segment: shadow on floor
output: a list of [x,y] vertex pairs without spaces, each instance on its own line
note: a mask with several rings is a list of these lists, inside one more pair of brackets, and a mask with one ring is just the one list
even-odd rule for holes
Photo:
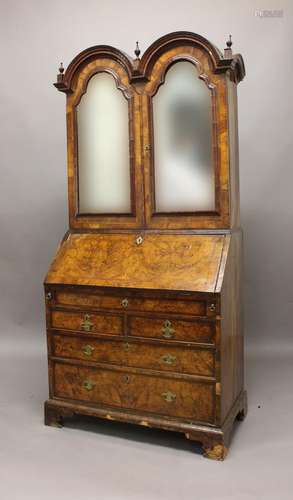
[[83,430],[86,432],[90,432],[123,439],[159,446],[163,446],[179,450],[188,451],[199,454],[202,454],[202,449],[200,443],[188,440],[183,433],[179,433],[151,428],[145,428],[138,425],[104,420],[86,416],[75,416],[72,418],[64,420],[64,424],[67,428]]

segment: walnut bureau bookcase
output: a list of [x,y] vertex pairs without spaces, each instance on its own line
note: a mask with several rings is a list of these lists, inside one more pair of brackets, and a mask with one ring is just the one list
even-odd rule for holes
[[239,219],[239,190],[237,112],[237,85],[245,76],[243,57],[232,54],[230,38],[223,54],[204,37],[188,32],[176,32],[162,37],[150,46],[141,58],[137,43],[134,60],[115,48],[105,45],[91,47],[74,58],[65,71],[61,65],[55,86],[66,95],[68,166],[69,230],[63,238],[45,279],[45,288],[50,398],[45,402],[45,421],[46,425],[61,426],[65,418],[78,414],[182,432],[188,439],[200,442],[206,457],[222,460],[226,455],[235,418],[243,419],[246,413],[246,394],[243,384],[243,335],[241,317],[241,256],[242,236]]

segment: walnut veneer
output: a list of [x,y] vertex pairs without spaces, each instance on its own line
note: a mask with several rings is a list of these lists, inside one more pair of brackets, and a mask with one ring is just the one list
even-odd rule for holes
[[[237,136],[237,110],[236,85],[245,75],[243,60],[240,55],[233,56],[229,44],[224,56],[202,36],[186,32],[178,32],[163,37],[153,44],[141,58],[133,60],[118,50],[108,46],[95,46],[81,53],[71,62],[65,73],[61,70],[55,87],[67,95],[68,175],[70,229],[63,239],[45,279],[45,286],[50,398],[45,402],[45,422],[49,425],[62,426],[64,418],[79,414],[182,432],[188,438],[202,443],[205,456],[221,460],[226,456],[234,420],[244,418],[246,411],[246,394],[243,383],[243,333],[241,317],[241,258],[242,234],[239,224],[239,202]],[[157,214],[155,201],[152,107],[152,99],[164,81],[169,67],[181,60],[187,60],[196,67],[200,79],[204,80],[210,93],[213,121],[212,125],[213,161],[215,176],[215,210],[205,212]],[[122,92],[128,102],[129,120],[131,190],[131,214],[79,214],[78,202],[77,106],[85,93],[90,78],[100,72],[108,72],[115,80],[118,92]]]

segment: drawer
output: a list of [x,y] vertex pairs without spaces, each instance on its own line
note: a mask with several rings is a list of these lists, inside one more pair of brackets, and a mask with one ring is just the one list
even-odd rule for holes
[[123,331],[123,321],[122,317],[117,315],[91,313],[66,311],[53,310],[51,316],[51,324],[52,328],[68,330],[75,330],[88,332],[120,335]]
[[214,384],[210,383],[195,382],[141,374],[85,367],[59,363],[55,363],[54,370],[55,392],[56,397],[106,405],[128,409],[147,412],[208,423],[213,423],[215,388]]
[[123,366],[169,371],[205,376],[214,376],[214,354],[211,350],[205,349],[199,349],[195,350],[188,348],[175,347],[155,345],[149,343],[135,342],[125,342],[91,339],[90,337],[84,338],[76,336],[72,336],[52,335],[53,355],[59,357],[95,361],[101,363],[117,364]]
[[104,295],[95,294],[87,292],[60,291],[56,291],[55,298],[57,304],[64,305],[90,307],[98,309],[136,310],[138,311],[186,314],[190,314],[198,316],[206,316],[206,301],[195,300],[185,299],[187,300],[146,298]]
[[157,319],[131,316],[128,320],[129,321],[128,325],[129,335],[140,337],[152,338],[156,338],[160,339],[193,342],[214,344],[215,340],[215,322],[211,321],[197,321],[162,319]]

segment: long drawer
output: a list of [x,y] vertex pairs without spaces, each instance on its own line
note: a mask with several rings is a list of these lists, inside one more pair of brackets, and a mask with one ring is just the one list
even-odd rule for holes
[[52,352],[54,356],[65,358],[70,358],[80,360],[87,360],[124,366],[143,368],[191,374],[205,376],[214,376],[214,352],[207,349],[194,349],[178,347],[156,345],[151,343],[119,341],[98,340],[88,337],[74,336],[52,335]]
[[129,335],[140,337],[159,339],[182,341],[214,344],[215,340],[215,323],[211,320],[192,320],[194,321],[149,318],[140,316],[130,316],[128,320],[128,329]]
[[122,334],[123,330],[123,320],[122,316],[105,313],[97,314],[99,313],[92,313],[90,314],[78,311],[77,312],[71,311],[67,311],[53,310],[51,316],[51,324],[52,328],[59,329],[80,331],[118,335]]
[[133,373],[126,373],[117,370],[92,368],[56,362],[54,366],[54,392],[56,397],[81,401],[96,404],[100,404],[153,413],[201,422],[213,423],[214,409],[214,399],[215,387],[213,383],[196,382],[178,379]]
[[206,300],[179,299],[161,298],[142,298],[130,296],[104,295],[95,293],[83,292],[85,293],[66,290],[57,290],[55,294],[55,300],[57,305],[76,306],[80,306],[89,308],[102,309],[140,311],[160,313],[166,313],[189,314],[197,316],[205,316],[207,313],[207,307]]

